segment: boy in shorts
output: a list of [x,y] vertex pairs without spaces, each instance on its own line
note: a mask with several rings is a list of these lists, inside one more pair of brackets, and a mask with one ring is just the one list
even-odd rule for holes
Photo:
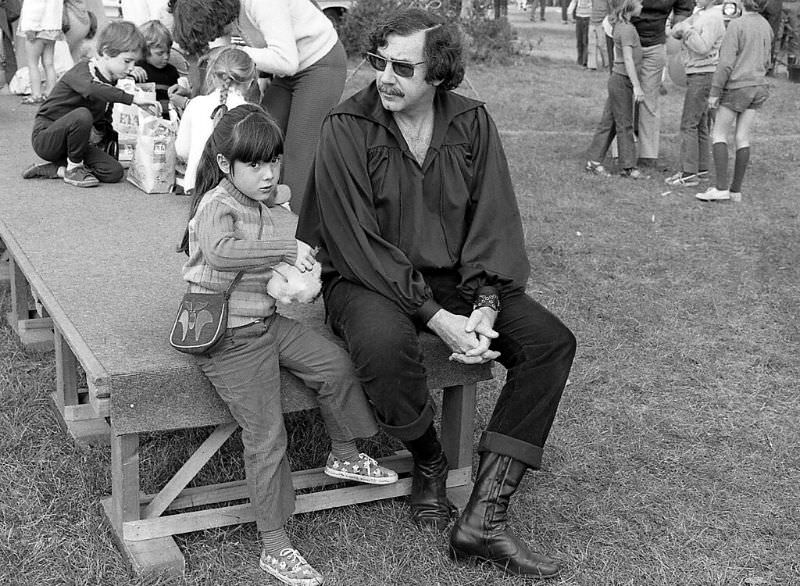
[[[743,0],[742,15],[730,21],[720,49],[719,63],[713,77],[708,103],[711,110],[717,110],[712,135],[712,152],[715,169],[715,185],[695,196],[702,201],[741,201],[741,187],[750,156],[750,131],[756,114],[768,97],[766,74],[770,66],[773,35],[770,25],[758,12],[759,8],[757,0]],[[732,126],[735,131],[735,162],[732,182],[728,185],[728,154],[727,135]]]

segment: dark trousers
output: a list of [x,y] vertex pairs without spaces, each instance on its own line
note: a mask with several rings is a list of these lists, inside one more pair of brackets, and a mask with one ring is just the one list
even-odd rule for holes
[[280,125],[285,137],[281,182],[289,186],[291,190],[290,207],[295,213],[299,213],[308,180],[313,170],[313,163],[323,120],[330,110],[340,101],[347,76],[347,64],[345,50],[339,41],[324,58],[291,76],[274,77],[263,95],[262,104]]
[[708,113],[707,103],[710,92],[713,73],[702,73],[686,74],[687,86],[685,95],[680,126],[681,138],[681,170],[685,173],[696,174],[699,170],[709,170],[710,146],[710,124]]
[[617,137],[619,166],[623,169],[628,169],[636,167],[636,148],[634,140],[633,115],[633,89],[631,81],[627,76],[617,73],[612,73],[608,82],[608,96],[601,119],[587,153],[589,160],[602,162],[615,136]]
[[92,113],[86,108],[77,108],[55,121],[51,121],[41,117],[36,118],[32,134],[32,145],[35,153],[44,160],[66,166],[67,158],[75,163],[82,162],[101,182],[110,183],[118,182],[123,178],[124,170],[120,163],[112,156],[89,142],[93,125]]
[[577,64],[586,67],[588,63],[589,31],[590,17],[576,17],[576,30],[577,52]]
[[[556,317],[520,290],[503,295],[501,310],[494,326],[501,336],[492,341],[491,348],[502,353],[497,361],[507,369],[507,377],[479,446],[479,451],[490,451],[517,459],[534,468],[539,468],[544,447],[570,370],[576,347],[574,334]],[[325,289],[325,301],[333,330],[345,340],[358,377],[375,408],[378,421],[385,430],[399,439],[407,441],[420,437],[433,421],[434,408],[427,386],[418,332],[424,325],[415,322],[392,301],[350,281],[340,280]],[[448,312],[469,316],[472,306],[460,297],[456,289],[459,279],[454,271],[425,276],[435,298]]]

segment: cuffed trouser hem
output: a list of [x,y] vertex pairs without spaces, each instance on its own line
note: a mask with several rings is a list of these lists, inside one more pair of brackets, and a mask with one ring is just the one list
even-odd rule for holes
[[499,433],[488,431],[484,431],[481,437],[478,448],[478,452],[491,452],[507,456],[524,463],[535,470],[540,468],[543,452],[543,448]]
[[435,414],[435,406],[431,398],[429,398],[418,418],[412,422],[408,424],[400,426],[393,426],[381,421],[377,413],[375,413],[379,426],[383,429],[390,435],[402,441],[410,441],[419,438],[432,424]]

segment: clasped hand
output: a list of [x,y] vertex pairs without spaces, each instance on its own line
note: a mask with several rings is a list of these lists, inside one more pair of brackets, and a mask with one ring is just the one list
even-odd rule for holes
[[492,328],[498,312],[488,308],[479,308],[474,310],[469,317],[459,315],[440,309],[428,322],[427,326],[442,339],[453,352],[448,359],[466,364],[476,364],[488,362],[499,357],[501,353],[489,349],[492,340],[500,335]]

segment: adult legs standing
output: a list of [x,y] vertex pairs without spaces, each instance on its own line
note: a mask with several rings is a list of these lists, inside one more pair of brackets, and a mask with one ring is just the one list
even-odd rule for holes
[[340,41],[328,54],[319,61],[291,77],[274,78],[264,94],[262,104],[278,122],[285,134],[285,152],[282,181],[291,188],[291,208],[295,213],[299,212],[312,167],[323,119],[340,100],[346,78],[346,56],[342,45]]
[[660,44],[642,48],[643,59],[640,71],[640,84],[645,97],[640,107],[639,124],[639,151],[638,155],[640,159],[644,159],[643,163],[655,165],[658,159],[660,142],[660,89],[663,73],[666,63],[666,44]]
[[576,17],[577,64],[587,68],[589,55],[589,17]]
[[684,174],[696,174],[701,170],[708,170],[708,164],[710,148],[709,141],[709,125],[707,113],[707,101],[710,90],[712,73],[696,73],[686,75],[687,84],[680,126],[681,134],[681,169]]

